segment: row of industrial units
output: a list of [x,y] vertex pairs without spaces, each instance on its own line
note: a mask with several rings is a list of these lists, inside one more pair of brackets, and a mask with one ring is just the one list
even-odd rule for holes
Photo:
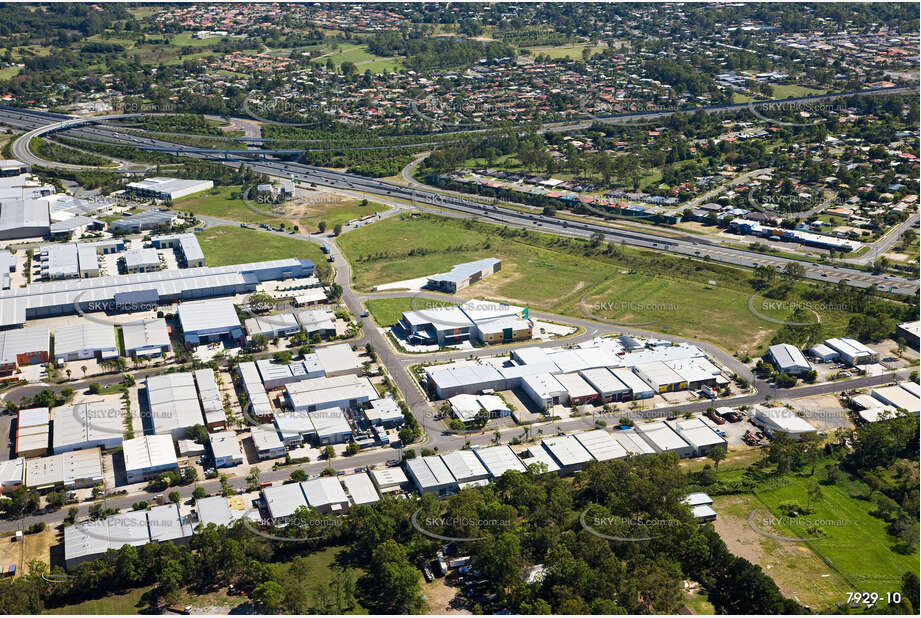
[[[253,292],[261,281],[308,277],[314,274],[314,263],[309,260],[291,259],[212,267],[200,267],[100,277],[93,279],[69,279],[31,284],[24,287],[0,291],[0,328],[21,327],[29,320],[78,313],[136,311],[139,306],[149,310],[158,305],[221,296],[231,296]],[[204,331],[200,335],[207,336],[211,330],[204,316],[193,325]],[[194,327],[189,334],[197,336]],[[239,327],[239,320],[235,318],[235,326]]]
[[655,342],[643,348],[627,351],[618,340],[604,337],[572,349],[528,348],[512,351],[511,359],[500,364],[461,362],[424,368],[430,394],[442,399],[451,399],[460,394],[474,395],[479,393],[520,388],[539,408],[547,409],[555,405],[598,404],[649,398],[658,393],[728,384],[720,368],[713,364],[699,347],[687,344],[672,345],[668,342]]
[[857,409],[859,417],[865,422],[874,422],[895,416],[901,410],[916,415],[921,413],[921,387],[915,382],[903,381],[891,385],[873,388],[868,396],[864,394],[852,396],[850,400],[853,407]]
[[508,470],[523,472],[532,464],[542,465],[547,472],[557,472],[565,475],[577,472],[593,461],[607,461],[634,455],[674,453],[680,457],[704,456],[715,446],[726,447],[727,441],[699,418],[671,421],[647,423],[631,428],[610,432],[600,429],[580,433],[550,437],[531,447],[519,457],[509,446],[503,445],[459,451],[443,455],[433,455],[407,460],[405,464],[407,474],[420,494],[450,495],[468,486],[484,484],[501,476]]

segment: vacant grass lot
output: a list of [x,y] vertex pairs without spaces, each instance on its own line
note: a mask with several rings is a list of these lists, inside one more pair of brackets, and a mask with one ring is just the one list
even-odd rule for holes
[[[337,241],[353,267],[353,286],[368,291],[375,285],[447,271],[452,265],[486,257],[502,258],[502,270],[461,292],[463,296],[506,300],[557,313],[602,318],[625,325],[632,324],[653,331],[702,339],[720,345],[730,351],[753,350],[767,341],[781,325],[762,319],[749,310],[750,287],[746,283],[749,275],[744,271],[620,247],[621,255],[583,255],[584,243],[564,241],[533,233],[526,237],[502,238],[499,227],[486,224],[467,224],[447,218],[398,216],[343,234]],[[849,315],[829,313],[820,317],[836,332],[845,327]],[[765,309],[761,297],[755,297],[752,304],[763,314],[776,319],[785,318],[789,311]],[[394,309],[395,303],[377,308],[382,314]],[[386,325],[393,314],[379,321]]]
[[227,226],[220,226],[207,229],[197,235],[208,266],[219,266],[231,264],[254,262],[287,258],[310,259],[319,264],[325,262],[325,257],[317,244],[268,232]]
[[818,89],[797,85],[778,85],[772,87],[772,93],[774,99],[801,97],[816,94],[824,94],[828,91],[824,89]]
[[[814,513],[807,515],[811,520],[839,521],[841,525],[821,526],[825,539],[804,543],[859,590],[884,592],[899,590],[901,576],[908,571],[919,574],[918,555],[900,555],[891,549],[896,540],[887,533],[886,522],[869,514],[876,508],[871,502],[853,498],[839,485],[821,486],[823,498],[814,505]],[[793,503],[807,505],[807,478],[791,476],[788,484],[776,489],[756,492],[757,497],[777,516],[782,515],[778,505]],[[794,521],[785,526],[791,537],[817,536]]]
[[[254,224],[265,223],[276,227],[283,222],[297,225],[305,232],[316,232],[320,221],[325,221],[330,230],[337,224],[343,225],[351,220],[387,210],[387,206],[369,201],[365,206],[360,206],[360,201],[346,201],[329,204],[302,204],[297,200],[277,205],[269,204],[260,204],[253,199],[249,200],[251,208],[241,198],[242,186],[224,186],[215,188],[203,194],[179,200],[175,204],[175,209],[203,216],[207,216]],[[281,209],[278,214],[273,215],[275,207]]]
[[402,313],[407,311],[452,305],[451,303],[435,301],[428,299],[419,302],[415,308],[413,305],[413,297],[408,296],[406,297],[379,299],[373,299],[366,301],[366,307],[378,325],[383,326],[390,326],[396,324],[401,317]]

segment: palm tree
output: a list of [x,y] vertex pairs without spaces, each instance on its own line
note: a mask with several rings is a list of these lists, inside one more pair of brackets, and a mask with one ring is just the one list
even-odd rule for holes
[[69,368],[65,370],[66,375],[67,373],[68,380],[70,380],[72,372],[70,368]]
[[88,368],[87,367],[86,365],[82,365],[81,368],[84,378],[85,378],[86,373]]

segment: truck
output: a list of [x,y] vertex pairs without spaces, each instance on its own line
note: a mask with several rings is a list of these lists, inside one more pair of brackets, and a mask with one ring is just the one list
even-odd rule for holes
[[322,252],[325,254],[329,254],[330,252],[330,248],[328,244],[324,242],[321,247]]
[[168,611],[178,614],[187,615],[191,614],[192,606],[188,605],[183,606],[183,605],[174,604],[167,607]]

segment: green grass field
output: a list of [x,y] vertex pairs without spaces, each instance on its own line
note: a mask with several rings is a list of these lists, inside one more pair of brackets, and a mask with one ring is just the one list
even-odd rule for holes
[[[825,538],[802,544],[807,545],[859,590],[881,592],[899,590],[900,580],[905,572],[919,573],[918,555],[900,555],[890,549],[896,541],[887,533],[885,521],[869,514],[876,508],[871,502],[852,498],[841,486],[822,486],[823,499],[814,505],[815,512],[808,515],[810,519],[838,522],[842,525],[822,525]],[[782,515],[778,505],[788,503],[807,504],[807,478],[790,476],[788,484],[776,489],[756,492],[757,498],[777,516]],[[811,533],[802,526],[791,522],[785,526],[791,537],[809,537]]]
[[396,324],[399,320],[403,312],[414,310],[451,305],[451,303],[437,301],[426,299],[416,304],[419,306],[413,306],[413,297],[409,296],[405,297],[377,299],[373,299],[366,301],[365,305],[377,324],[381,326],[390,326]]
[[15,66],[11,66],[1,69],[0,70],[0,80],[6,80],[11,78],[17,75],[21,71],[22,67]]
[[601,51],[607,47],[602,45],[592,47],[589,43],[577,43],[557,46],[542,46],[528,47],[531,52],[531,58],[540,55],[546,55],[553,59],[565,58],[569,58],[573,60],[582,60],[582,50],[586,48],[590,48],[593,54]]
[[387,206],[369,201],[364,207],[357,201],[350,201],[335,203],[331,205],[323,204],[300,206],[297,200],[276,206],[281,209],[280,214],[273,216],[275,205],[270,204],[260,205],[253,199],[249,200],[252,207],[248,206],[240,197],[232,199],[231,194],[241,194],[242,190],[240,186],[216,187],[206,193],[175,201],[175,208],[185,212],[192,212],[198,215],[227,219],[244,223],[264,223],[275,226],[285,222],[297,224],[304,231],[316,231],[320,221],[325,221],[330,230],[337,224],[344,224],[351,220],[387,210]]
[[[644,268],[621,267],[616,257],[582,255],[561,244],[558,248],[534,239],[506,238],[498,237],[499,227],[481,224],[467,228],[463,222],[432,217],[416,218],[398,216],[346,233],[336,240],[353,267],[353,284],[357,289],[370,290],[376,285],[443,272],[455,264],[487,257],[497,257],[503,260],[502,270],[464,291],[464,296],[502,299],[561,314],[584,316],[583,306],[590,315],[626,325],[634,324],[652,331],[696,338],[715,343],[730,351],[753,350],[767,341],[780,326],[759,316],[749,310],[750,287],[742,284],[749,276],[734,269],[720,269],[690,280],[655,253],[622,248],[626,255],[644,260]],[[772,319],[783,319],[789,314],[784,305],[766,305],[759,296],[751,300],[757,311]],[[836,333],[845,329],[849,314],[823,313],[822,320]],[[392,323],[398,302],[377,304],[381,324]]]
[[372,73],[383,72],[394,72],[404,67],[399,58],[390,58],[376,56],[368,50],[367,45],[350,43],[339,43],[336,50],[329,48],[325,50],[317,61],[324,64],[330,59],[337,68],[344,62],[351,62],[355,64],[360,74],[369,69]]
[[776,85],[772,89],[773,98],[778,99],[800,97],[816,94],[824,94],[828,90],[811,88],[798,85]]
[[313,243],[268,232],[227,226],[220,226],[207,229],[197,234],[198,239],[205,256],[207,265],[214,266],[289,258],[310,259],[317,263],[325,262],[325,258],[319,246]]

